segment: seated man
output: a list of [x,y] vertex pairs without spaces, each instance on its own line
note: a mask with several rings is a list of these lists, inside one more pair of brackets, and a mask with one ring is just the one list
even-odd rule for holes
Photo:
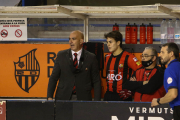
[[142,62],[143,67],[140,68],[136,70],[128,82],[125,83],[124,88],[135,92],[134,97],[134,101],[137,102],[151,102],[153,98],[159,98],[164,96],[165,94],[164,85],[163,87],[163,82],[164,70],[159,67],[158,67],[156,62],[157,60],[157,52],[154,48],[150,47],[146,47],[141,56]]

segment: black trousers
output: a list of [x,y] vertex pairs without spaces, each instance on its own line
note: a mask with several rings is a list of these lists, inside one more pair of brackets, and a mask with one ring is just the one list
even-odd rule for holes
[[180,106],[175,106],[173,112],[173,116],[174,120],[180,120]]
[[128,99],[123,100],[123,98],[120,98],[119,94],[115,92],[106,91],[105,95],[104,96],[104,101],[132,101],[132,97],[126,98]]

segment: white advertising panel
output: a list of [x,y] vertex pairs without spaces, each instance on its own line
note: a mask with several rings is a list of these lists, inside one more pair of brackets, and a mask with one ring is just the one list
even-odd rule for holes
[[1,33],[0,37],[0,41],[27,41],[27,18],[0,18],[0,33]]

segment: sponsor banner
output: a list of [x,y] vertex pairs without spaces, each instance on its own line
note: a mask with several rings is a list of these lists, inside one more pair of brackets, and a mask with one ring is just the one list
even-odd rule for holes
[[[47,88],[49,80],[50,75],[51,75],[56,57],[58,51],[67,49],[69,48],[69,44],[0,44],[0,57],[1,55],[0,64],[0,84],[0,96],[3,97],[46,97],[47,93]],[[102,78],[102,98],[104,94],[106,86],[106,82],[105,78]],[[140,53],[135,53],[135,56],[140,56]],[[103,70],[103,76],[105,76],[105,70]]]
[[0,18],[0,33],[1,31],[0,41],[27,41],[27,18]]
[[[70,106],[69,112],[72,109],[72,113],[73,120],[173,120],[173,111],[168,104],[161,105],[156,107],[151,107],[151,104],[149,103],[143,103],[125,102],[74,102],[73,105],[73,109]],[[63,114],[65,114],[71,115],[67,112]],[[55,117],[59,118],[57,113],[57,116]],[[59,104],[63,104],[65,103],[61,103]],[[64,115],[65,118],[66,115]],[[59,106],[58,104],[57,107]],[[56,113],[58,112],[57,110]]]
[[0,101],[0,120],[6,120],[6,101]]

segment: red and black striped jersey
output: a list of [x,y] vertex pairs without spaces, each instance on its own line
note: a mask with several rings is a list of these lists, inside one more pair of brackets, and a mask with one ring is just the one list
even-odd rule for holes
[[138,61],[138,60],[135,56],[128,52],[124,51],[122,51],[121,54],[117,55],[118,56],[114,56],[112,55],[114,54],[110,53],[105,56],[106,72],[106,77],[107,75],[106,82],[107,83],[106,90],[108,91],[115,92],[119,93],[123,88],[123,83],[125,83],[127,81],[134,71],[141,67],[142,67],[142,65],[140,61]]

